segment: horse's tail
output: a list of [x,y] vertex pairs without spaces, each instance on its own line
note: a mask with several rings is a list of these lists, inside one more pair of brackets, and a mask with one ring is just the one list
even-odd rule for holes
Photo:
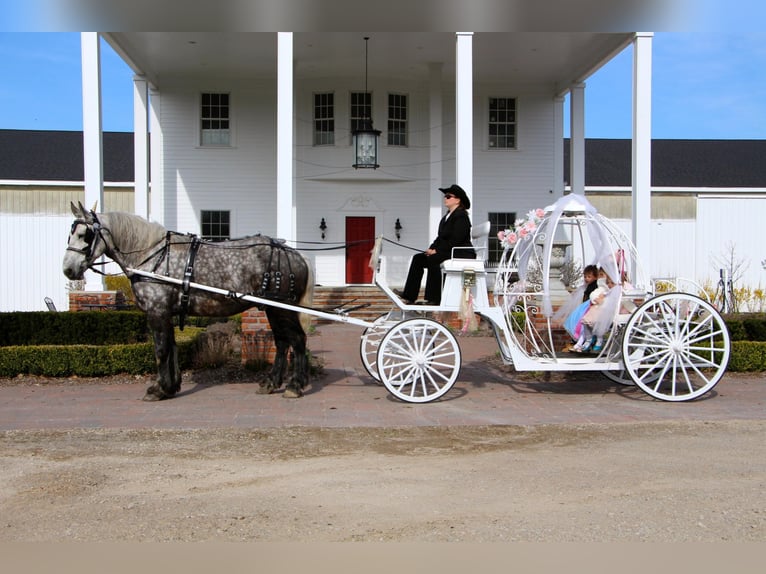
[[[315,283],[313,266],[310,260],[302,254],[307,270],[307,283],[303,295],[299,301],[299,305],[305,307],[311,307],[313,302],[314,290]],[[305,313],[300,313],[299,319],[302,327],[305,333],[308,334],[311,325],[312,315]]]

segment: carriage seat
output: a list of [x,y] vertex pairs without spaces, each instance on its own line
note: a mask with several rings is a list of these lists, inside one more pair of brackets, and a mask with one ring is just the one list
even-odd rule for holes
[[471,239],[473,248],[476,253],[476,259],[459,258],[461,248],[453,248],[451,259],[446,260],[441,264],[443,284],[441,307],[458,310],[460,306],[460,299],[463,294],[465,282],[469,282],[474,300],[474,307],[489,307],[486,278],[486,271],[484,265],[488,252],[488,238],[491,225],[489,220],[472,228]]

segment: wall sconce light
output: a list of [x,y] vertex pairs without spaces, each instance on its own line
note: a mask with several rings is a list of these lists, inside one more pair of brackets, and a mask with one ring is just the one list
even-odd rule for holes
[[321,237],[323,240],[325,239],[327,226],[326,222],[324,218],[322,218],[320,223],[319,228],[321,231]]
[[397,241],[401,240],[400,239],[401,231],[403,228],[400,222],[401,221],[398,217],[395,223],[395,233]]

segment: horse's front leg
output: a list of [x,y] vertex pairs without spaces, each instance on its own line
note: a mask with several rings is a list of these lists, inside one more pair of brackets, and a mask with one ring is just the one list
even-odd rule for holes
[[149,324],[153,333],[155,356],[158,372],[158,377],[156,383],[150,386],[142,400],[149,401],[157,401],[173,397],[180,390],[181,382],[181,375],[179,366],[173,325],[170,317],[149,317]]

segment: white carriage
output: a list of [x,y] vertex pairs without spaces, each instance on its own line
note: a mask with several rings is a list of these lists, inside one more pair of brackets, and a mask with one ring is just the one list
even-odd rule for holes
[[[467,320],[472,312],[482,317],[493,329],[503,361],[521,371],[598,371],[619,384],[636,385],[655,398],[668,401],[692,400],[710,391],[724,375],[730,353],[730,339],[723,318],[710,303],[693,294],[678,292],[655,293],[654,284],[645,274],[632,242],[617,226],[597,212],[584,197],[569,194],[548,208],[530,213],[526,221],[504,239],[508,246],[496,271],[491,304],[487,295],[487,272],[480,260],[450,260],[443,265],[445,280],[442,303],[438,308],[404,304],[387,285],[375,280],[397,306],[367,327],[361,338],[361,359],[369,374],[383,383],[392,394],[407,402],[429,402],[446,394],[458,378],[461,361],[460,347],[452,330],[425,315],[431,311],[460,311]],[[615,280],[601,308],[603,344],[595,353],[571,353],[562,326],[567,310],[583,300],[576,284],[585,263],[594,263]]]

